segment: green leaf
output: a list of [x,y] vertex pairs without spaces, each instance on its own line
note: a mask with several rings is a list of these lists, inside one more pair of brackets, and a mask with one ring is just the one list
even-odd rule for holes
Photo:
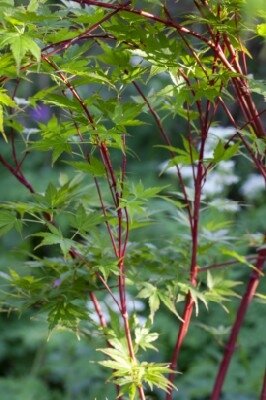
[[69,251],[71,247],[75,246],[75,242],[72,240],[63,237],[62,233],[56,227],[51,224],[49,224],[49,228],[52,232],[42,232],[35,234],[31,235],[34,236],[41,237],[43,238],[40,244],[35,247],[35,249],[36,249],[42,246],[59,245],[64,256],[65,257],[67,256]]
[[65,327],[70,329],[76,332],[78,328],[79,320],[88,320],[88,314],[86,309],[72,302],[66,300],[59,297],[55,302],[51,302],[46,306],[49,311],[48,316],[49,330],[51,331],[57,327]]
[[217,163],[221,161],[226,161],[233,157],[238,151],[239,147],[239,143],[234,143],[233,145],[226,148],[221,140],[219,140],[219,141],[215,149],[214,148],[213,160],[216,164]]
[[23,223],[19,220],[17,218],[15,214],[6,210],[0,210],[0,236],[6,233],[14,228],[19,232],[21,232],[22,224]]
[[190,165],[197,161],[199,158],[199,154],[195,147],[186,138],[182,137],[182,138],[184,149],[177,147],[165,145],[157,145],[154,147],[158,147],[163,148],[167,150],[172,153],[177,153],[178,155],[172,158],[169,162],[167,168],[171,166],[175,166],[179,164]]
[[47,124],[47,125],[39,123],[39,128],[41,129],[41,133],[42,137],[41,140],[33,141],[31,145],[31,148],[41,151],[52,151],[52,163],[54,164],[55,162],[61,155],[64,152],[71,153],[71,145],[69,142],[70,140],[76,132],[76,130],[72,122],[59,122],[54,114]]
[[117,339],[111,339],[110,342],[113,348],[99,349],[99,350],[110,357],[112,360],[102,361],[99,363],[106,367],[114,370],[112,375],[113,381],[121,387],[121,394],[128,394],[130,388],[130,393],[134,394],[135,392],[134,387],[138,388],[141,385],[145,383],[149,385],[150,389],[152,390],[154,386],[166,391],[170,387],[176,388],[174,386],[164,375],[173,372],[167,364],[153,363],[133,361],[128,355],[128,351],[123,343]]
[[256,269],[246,258],[245,256],[239,254],[237,251],[224,248],[225,249],[221,249],[222,254],[229,256],[235,259],[240,263],[245,265],[253,269]]
[[157,288],[151,284],[149,283],[145,283],[143,289],[139,292],[137,297],[142,298],[148,298],[148,300],[150,311],[150,317],[151,321],[153,321],[155,313],[159,308],[160,304],[160,296]]
[[68,99],[67,97],[59,95],[53,93],[49,95],[49,89],[47,89],[39,92],[30,99],[33,101],[37,99],[42,99],[45,104],[51,104],[59,107],[64,109],[66,108],[72,110],[79,110],[80,106],[78,102],[74,100]]
[[228,309],[224,306],[224,302],[229,300],[233,297],[239,297],[237,293],[231,288],[233,288],[241,283],[241,282],[230,280],[224,279],[224,277],[220,275],[211,275],[210,271],[207,271],[207,284],[208,290],[204,292],[204,296],[207,301],[215,302],[222,306],[227,313]]
[[207,309],[208,309],[208,305],[207,300],[204,293],[201,292],[197,289],[193,287],[190,287],[190,293],[192,298],[195,303],[195,308],[196,316],[198,316],[199,311],[198,300],[202,301]]
[[2,135],[5,141],[8,142],[6,135],[4,131],[4,119],[3,108],[1,104],[0,106],[0,132]]
[[1,104],[11,107],[15,107],[13,108],[17,107],[17,105],[12,99],[6,92],[6,90],[2,89],[0,89],[0,103],[3,103]]
[[103,221],[103,216],[97,212],[87,212],[83,206],[84,205],[79,205],[79,206],[72,218],[72,222],[71,225],[75,228],[82,234],[89,232],[91,228],[92,228],[99,224]]
[[266,23],[261,23],[263,24],[258,24],[257,27],[257,31],[258,35],[265,37],[266,37]]
[[19,71],[21,64],[22,61],[27,52],[30,52],[39,64],[41,56],[41,50],[31,37],[25,34],[21,35],[19,33],[15,34],[16,33],[12,34],[8,34],[10,35],[8,40],[7,41],[8,44],[10,44],[10,48],[12,52],[14,58],[16,62],[17,67],[17,71]]
[[[249,78],[248,83],[251,90],[253,92],[262,95],[266,100],[266,81],[264,80],[259,80],[251,78]],[[240,133],[242,133],[241,131]]]
[[145,351],[146,349],[150,349],[157,350],[156,347],[151,344],[153,342],[157,340],[159,336],[157,333],[150,333],[148,328],[144,326],[140,327],[137,327],[135,330],[135,341],[136,345],[143,349]]
[[175,315],[176,315],[179,320],[183,321],[183,320],[178,313],[176,309],[175,304],[176,300],[171,292],[171,290],[169,287],[168,291],[164,292],[159,291],[159,297],[162,303]]
[[214,286],[214,281],[211,273],[208,269],[207,271],[207,285],[208,289],[212,290]]
[[0,4],[1,4],[1,8],[3,6],[14,7],[14,0],[2,0]]
[[40,4],[44,4],[47,0],[30,0],[29,4],[28,5],[27,10],[30,12],[35,12],[37,11]]
[[94,176],[104,176],[105,174],[105,169],[101,161],[91,156],[90,161],[86,162],[80,161],[68,162],[64,162],[67,164],[73,167],[78,170],[82,171],[82,172],[91,174]]

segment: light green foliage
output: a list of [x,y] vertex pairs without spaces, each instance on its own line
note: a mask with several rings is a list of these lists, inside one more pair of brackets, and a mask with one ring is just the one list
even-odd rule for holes
[[1,210],[0,215],[0,234],[2,235],[14,228],[18,231],[20,232],[22,228],[22,225],[21,220],[17,219],[15,214],[6,210]]
[[16,107],[16,104],[10,97],[6,92],[6,90],[2,89],[0,91],[0,132],[3,136],[6,141],[7,141],[7,138],[4,131],[4,123],[3,106]]
[[266,37],[266,23],[261,24],[257,25],[257,33],[261,36]]
[[129,399],[133,400],[137,398],[138,388],[145,382],[150,388],[152,390],[154,386],[167,391],[170,382],[163,376],[171,371],[168,365],[164,364],[158,364],[144,362],[138,363],[129,358],[127,349],[125,344],[115,340],[110,341],[112,348],[101,349],[100,351],[109,356],[110,360],[100,362],[102,366],[115,370],[112,375],[114,381],[121,387],[120,394],[129,394]]
[[238,143],[232,144],[234,145],[227,147],[229,148],[225,148],[223,143],[220,140],[214,150],[213,158],[213,162],[218,163],[216,162],[222,161],[226,161],[233,157],[238,151],[239,147],[239,145]]

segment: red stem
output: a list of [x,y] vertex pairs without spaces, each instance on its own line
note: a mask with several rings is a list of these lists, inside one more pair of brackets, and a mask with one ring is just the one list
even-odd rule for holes
[[25,177],[21,171],[22,170],[12,167],[0,154],[0,161],[5,168],[7,168],[16,179],[32,193],[34,193],[34,190],[32,186],[29,182]]
[[104,315],[102,311],[99,303],[94,293],[92,292],[90,292],[89,295],[90,298],[94,305],[94,306],[96,313],[98,316],[100,324],[104,329],[107,325]]
[[266,371],[265,369],[263,384],[261,393],[260,398],[260,400],[266,400]]
[[[181,347],[184,339],[187,333],[191,319],[192,314],[194,307],[194,302],[191,296],[190,292],[189,292],[186,297],[186,302],[182,318],[183,321],[179,330],[177,339],[173,352],[172,361],[171,359],[170,367],[173,371],[177,369],[177,364]],[[166,395],[166,400],[172,400],[173,398],[173,389],[171,385],[168,386],[168,391]],[[175,377],[175,373],[170,373],[168,377],[169,381],[173,383]]]
[[[205,143],[207,138],[207,118],[205,115],[205,120],[201,127],[201,135],[202,133],[200,152],[195,186],[193,221],[191,230],[192,242],[192,250],[190,270],[190,281],[193,286],[196,286],[197,282],[198,267],[197,264],[198,236],[198,230],[200,209],[202,186],[202,181],[204,174],[203,164]],[[174,349],[170,367],[174,371],[177,367],[180,350],[187,333],[190,323],[194,307],[194,301],[189,291],[186,297],[186,302],[182,318],[183,320],[180,326],[178,333],[176,344]],[[166,396],[166,400],[172,400],[173,392],[173,387],[169,384]],[[168,378],[171,383],[173,383],[175,377],[175,373],[170,373]]]
[[222,388],[227,372],[232,356],[235,350],[237,338],[249,305],[252,300],[254,296],[261,277],[261,273],[260,273],[263,269],[264,264],[266,260],[266,249],[261,249],[258,254],[256,265],[257,270],[252,271],[249,280],[246,290],[243,296],[238,309],[236,319],[232,328],[231,333],[224,352],[222,361],[220,365],[219,370],[217,374],[210,400],[219,400],[221,395]]

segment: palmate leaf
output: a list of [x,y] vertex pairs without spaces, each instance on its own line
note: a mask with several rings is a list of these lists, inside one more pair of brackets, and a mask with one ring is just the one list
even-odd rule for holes
[[23,295],[24,290],[26,292],[25,293],[26,298],[30,292],[33,296],[33,294],[42,292],[43,286],[42,278],[37,278],[32,275],[27,275],[23,276],[19,275],[16,271],[11,269],[9,272],[10,274],[10,279],[11,283],[15,288],[23,290],[19,292]]
[[199,301],[203,302],[206,308],[208,309],[208,305],[207,298],[205,292],[200,292],[198,289],[198,288],[192,286],[191,284],[187,283],[178,282],[178,284],[177,284],[179,288],[181,293],[186,294],[186,296],[189,292],[195,304],[195,312],[197,317],[199,313]]
[[223,142],[219,140],[219,141],[215,149],[214,148],[213,160],[216,164],[217,163],[221,161],[226,161],[233,157],[238,151],[239,147],[239,143],[234,143],[233,145],[226,148],[223,143]]
[[2,40],[0,40],[0,49],[8,45],[9,45],[17,66],[17,73],[18,73],[23,59],[27,53],[31,53],[38,63],[40,62],[41,54],[41,50],[32,38],[27,34],[19,32],[6,32]]
[[70,153],[71,151],[71,145],[69,142],[71,138],[76,132],[73,128],[73,124],[68,122],[64,123],[59,123],[59,122],[54,114],[53,116],[46,125],[39,122],[39,128],[41,129],[41,133],[42,137],[41,140],[36,141],[31,144],[31,148],[41,151],[52,151],[52,163],[54,164],[63,152]]
[[82,172],[90,174],[94,176],[104,176],[106,172],[104,166],[101,161],[95,158],[96,157],[92,157],[91,156],[90,161],[86,162],[82,161],[64,162],[67,164]]
[[154,333],[150,333],[148,328],[144,326],[140,326],[142,327],[137,327],[135,330],[135,342],[137,346],[136,351],[137,353],[138,347],[139,347],[143,349],[144,350],[148,349],[152,349],[157,351],[157,348],[153,345],[151,343],[156,341],[157,340],[159,336],[158,333],[152,332]]
[[184,149],[172,146],[162,145],[157,145],[156,147],[164,148],[170,152],[175,153],[178,155],[174,157],[169,161],[167,168],[171,166],[175,166],[179,164],[190,165],[197,161],[199,158],[199,154],[195,147],[187,139],[183,138],[182,138]]
[[148,298],[149,307],[150,309],[150,314],[149,316],[152,322],[155,314],[159,308],[161,303],[163,303],[167,309],[171,311],[175,315],[176,315],[178,319],[182,321],[182,319],[179,315],[176,309],[175,305],[176,301],[176,297],[174,294],[174,289],[169,286],[163,291],[157,288],[150,283],[146,282],[141,290],[138,294],[138,298]]
[[117,103],[115,107],[113,115],[109,115],[111,116],[113,122],[117,125],[128,126],[136,126],[141,125],[144,123],[136,118],[142,112],[143,106],[142,104],[137,104],[131,103],[121,104]]
[[72,217],[71,224],[71,226],[77,229],[79,233],[83,234],[87,232],[103,221],[103,216],[97,212],[94,212],[90,211],[90,212],[86,211],[83,205],[79,205],[79,206],[75,213]]
[[39,98],[39,100],[43,94],[43,99],[42,99],[44,104],[49,104],[54,105],[61,108],[65,110],[66,109],[79,111],[80,110],[80,106],[78,102],[74,99],[72,100],[68,98],[67,97],[52,93],[50,94],[48,88],[46,91],[44,90],[41,91],[31,98],[31,102]]
[[183,322],[183,320],[179,314],[178,313],[175,305],[176,301],[173,291],[169,286],[167,289],[167,291],[163,292],[159,292],[159,297],[161,301],[169,311],[173,313],[179,320]]
[[31,235],[34,236],[41,237],[43,238],[40,244],[39,244],[34,248],[36,249],[42,246],[59,245],[64,257],[66,257],[68,253],[72,246],[76,246],[74,241],[70,239],[64,238],[60,230],[58,229],[53,225],[48,223],[48,226],[51,232],[42,232]]
[[0,236],[8,232],[14,228],[19,232],[21,232],[22,227],[22,223],[20,219],[19,221],[14,213],[7,210],[0,210]]
[[63,300],[60,298],[54,302],[50,302],[47,306],[48,311],[49,309],[48,316],[49,330],[51,331],[56,328],[63,327],[67,328],[73,331],[77,332],[78,326],[80,320],[88,320],[89,318],[86,308],[69,301]]
[[132,184],[131,186],[125,185],[123,198],[120,199],[120,207],[122,208],[126,207],[129,215],[130,223],[135,222],[134,218],[137,214],[137,216],[145,215],[146,223],[148,218],[148,214],[145,206],[151,198],[155,198],[162,197],[158,194],[164,189],[168,186],[160,187],[153,187],[145,188],[141,181],[136,184]]
[[[68,181],[68,180],[64,181],[64,178],[61,174],[61,179],[60,186],[56,187],[53,183],[49,183],[45,190],[44,194],[37,193],[33,195],[35,202],[34,204],[28,203],[28,211],[42,211],[52,213],[57,209],[62,209],[67,207],[71,201],[73,201],[79,194],[81,178],[77,177],[72,180]],[[19,203],[23,207],[25,204],[25,213],[27,210],[27,204]]]
[[227,306],[226,308],[223,302],[231,300],[234,297],[239,297],[239,295],[232,289],[238,285],[242,282],[225,279],[223,276],[213,276],[209,270],[207,272],[207,284],[208,290],[204,292],[204,297],[206,301],[216,302],[216,303],[220,304],[225,311],[228,312]]
[[171,370],[167,364],[142,362],[132,360],[129,356],[125,340],[121,341],[117,339],[111,339],[110,343],[112,347],[98,350],[109,356],[111,360],[100,361],[99,363],[103,366],[114,370],[111,376],[112,380],[121,387],[120,390],[120,394],[130,394],[130,399],[134,400],[136,397],[138,387],[147,384],[150,388],[152,390],[154,386],[166,391],[171,387],[176,388],[164,375],[174,371]]
[[138,298],[148,298],[149,307],[150,309],[150,313],[149,318],[150,316],[151,321],[153,321],[155,313],[159,308],[160,304],[160,298],[158,289],[150,283],[146,282],[143,286],[142,290],[138,293]]

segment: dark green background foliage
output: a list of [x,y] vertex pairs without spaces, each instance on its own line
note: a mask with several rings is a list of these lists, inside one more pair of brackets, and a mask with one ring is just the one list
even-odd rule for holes
[[[5,129],[1,143],[1,155],[12,164],[12,138],[20,158],[27,152],[22,171],[35,190],[33,195],[1,164],[0,201],[0,265],[1,299],[0,340],[0,400],[112,400],[116,398],[115,386],[108,380],[110,373],[97,362],[106,360],[106,355],[96,350],[106,348],[105,334],[123,341],[122,324],[102,285],[97,281],[95,273],[100,273],[113,287],[117,281],[117,263],[105,226],[107,220],[115,230],[115,212],[97,146],[97,136],[108,145],[114,167],[119,171],[123,146],[122,134],[127,133],[127,175],[121,207],[127,207],[130,218],[130,234],[125,263],[127,270],[127,282],[131,308],[130,322],[136,337],[142,321],[146,321],[147,334],[139,345],[140,360],[168,364],[174,347],[185,295],[190,288],[188,281],[191,247],[191,237],[181,191],[175,175],[162,171],[161,163],[170,158],[147,106],[131,82],[137,81],[154,109],[158,112],[176,151],[174,164],[191,165],[186,139],[188,123],[184,104],[189,104],[195,142],[194,153],[197,158],[198,113],[190,91],[184,86],[178,88],[176,64],[182,63],[185,69],[193,68],[192,78],[198,98],[212,103],[219,93],[221,82],[225,87],[223,94],[237,122],[243,126],[241,112],[232,95],[229,72],[221,69],[216,86],[208,87],[202,72],[187,53],[183,42],[176,40],[174,32],[157,23],[146,22],[141,16],[122,13],[115,15],[96,32],[108,32],[110,37],[81,40],[51,58],[59,70],[40,60],[39,49],[76,36],[104,17],[106,11],[96,8],[75,7],[67,2],[31,1],[27,11],[21,6],[30,2],[0,1],[1,36],[0,41],[0,72],[6,79],[0,100],[5,110]],[[200,283],[194,294],[197,308],[181,352],[176,380],[179,391],[175,398],[182,400],[201,400],[208,399],[238,305],[250,273],[250,265],[244,256],[256,253],[265,230],[265,193],[261,191],[249,196],[242,186],[256,171],[239,141],[227,156],[217,143],[212,161],[217,169],[220,162],[234,159],[233,183],[203,197],[199,235],[198,262],[200,268],[234,259],[236,263],[223,268],[200,273]],[[248,311],[223,391],[223,400],[256,400],[261,389],[266,357],[266,323],[262,316],[265,309],[265,280],[263,278],[256,296]],[[253,58],[247,60],[256,103],[260,108],[266,93],[263,72],[265,58],[265,38],[254,35],[255,23],[252,15],[248,17],[243,9],[243,22],[252,32],[242,31],[241,36]],[[177,5],[169,1],[168,7],[179,23],[189,19],[189,26],[204,33],[204,20],[188,18],[193,2],[180,1]],[[65,74],[89,108],[97,126],[97,135],[88,121],[77,100],[57,77],[58,70]],[[88,297],[89,291],[95,291],[110,321],[109,331],[100,330]],[[265,143],[246,130],[246,138],[262,157],[265,150]],[[154,13],[162,13],[161,1],[132,2]],[[107,217],[103,217],[94,181],[95,177],[99,180],[107,207]],[[22,26],[26,33],[21,36],[25,42],[18,52],[12,45],[16,33]],[[229,121],[219,108],[213,126],[228,127]],[[153,392],[146,391],[147,399],[164,399],[164,392],[155,388]],[[68,255],[74,245],[84,258],[79,262]],[[202,59],[209,74],[211,70],[209,55],[202,47]],[[225,18],[226,28],[234,38],[234,28]],[[15,108],[11,99],[15,89],[19,108]],[[209,22],[218,29],[224,29],[209,15]],[[243,2],[227,1],[228,10]],[[53,216],[56,225],[44,218],[45,213]],[[83,152],[90,154],[90,164],[83,160]],[[76,130],[77,126],[84,139],[80,144]],[[11,98],[1,97],[7,92]]]

